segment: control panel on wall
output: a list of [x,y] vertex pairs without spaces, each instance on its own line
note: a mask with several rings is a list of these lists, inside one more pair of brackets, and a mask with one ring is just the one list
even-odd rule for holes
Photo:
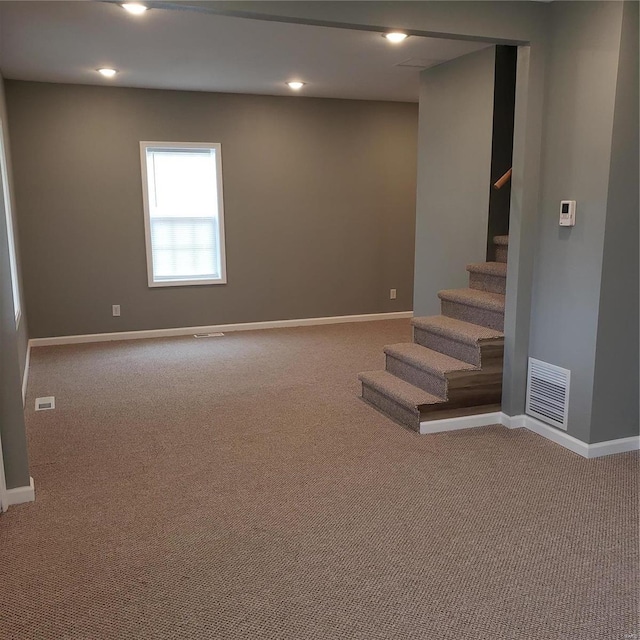
[[561,201],[560,219],[559,226],[575,226],[576,201],[568,200],[564,201]]

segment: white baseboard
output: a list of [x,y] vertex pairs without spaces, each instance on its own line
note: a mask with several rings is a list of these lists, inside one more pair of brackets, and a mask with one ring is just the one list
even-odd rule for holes
[[26,356],[24,366],[23,378],[22,383],[22,391],[23,407],[26,401],[26,396],[28,381],[30,361],[31,344],[30,341],[28,342]]
[[228,332],[321,325],[373,321],[409,318],[413,318],[413,311],[396,312],[311,318],[214,325],[119,332],[52,337],[31,339],[29,343],[30,347],[127,340],[169,337],[189,335],[200,333]]
[[35,499],[35,491],[33,478],[30,478],[30,484],[27,486],[23,486],[10,489],[7,489],[5,494],[7,506],[15,505],[28,502],[33,502]]
[[585,458],[589,459],[614,454],[640,450],[640,436],[631,437],[590,444],[584,442],[556,428],[546,424],[528,415],[509,416],[502,412],[495,412],[447,419],[421,422],[420,427],[420,434],[426,434],[465,429],[500,424],[509,429],[525,428]]
[[525,428],[585,458],[590,459],[603,456],[640,450],[640,436],[617,439],[592,444],[586,443],[572,436],[561,430],[546,424],[528,415],[509,416],[503,414],[502,424],[508,428]]
[[587,445],[589,453],[588,458],[594,458],[609,455],[640,450],[640,436],[633,436],[630,437],[596,443]]
[[509,416],[505,413],[501,413],[500,423],[504,426],[509,429],[515,429],[524,427],[524,415],[514,416]]
[[420,422],[420,434],[438,433],[448,431],[459,430],[498,424],[502,424],[502,418],[503,414],[499,412],[479,414],[446,419],[427,421]]

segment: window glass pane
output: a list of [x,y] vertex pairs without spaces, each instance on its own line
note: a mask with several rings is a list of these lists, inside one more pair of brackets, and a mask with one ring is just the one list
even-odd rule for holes
[[152,251],[154,274],[154,280],[202,278],[206,279],[215,279],[220,277],[217,241],[217,224],[213,218],[156,218],[151,220]]
[[207,150],[203,152],[149,150],[147,153],[150,160],[150,213],[152,217],[194,217],[215,216],[217,212],[217,196],[215,150]]

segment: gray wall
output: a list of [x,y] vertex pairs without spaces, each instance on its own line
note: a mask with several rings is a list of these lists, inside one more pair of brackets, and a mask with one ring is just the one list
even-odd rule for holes
[[7,167],[9,182],[10,198],[12,206],[14,236],[15,247],[18,265],[18,271],[19,287],[21,299],[21,318],[17,330],[17,343],[20,372],[21,378],[24,374],[28,345],[28,332],[27,313],[24,295],[24,289],[22,285],[21,260],[21,246],[19,240],[19,231],[17,215],[17,207],[15,199],[15,191],[13,179],[13,167],[11,149],[11,140],[6,106],[5,91],[5,81],[0,74],[0,120],[3,124],[7,161]]
[[[491,43],[529,44],[520,48],[518,57],[510,229],[509,274],[507,285],[507,305],[505,321],[505,361],[503,385],[503,410],[510,415],[522,414],[524,410],[527,359],[529,346],[529,324],[531,313],[531,288],[539,207],[541,138],[544,107],[544,83],[550,7],[544,2],[311,2],[298,3],[290,2],[242,2],[241,13],[254,18],[277,19],[310,24],[327,24],[369,30],[382,31],[389,27],[405,29],[414,35],[482,38]],[[233,2],[200,3],[189,0],[181,6],[196,5],[200,10],[238,15],[239,5]]]
[[[4,188],[11,188],[11,179],[8,185],[3,185],[0,179],[0,438],[2,445],[4,466],[7,488],[11,488],[29,485],[29,473],[21,389],[26,349],[26,318],[24,312],[18,330],[16,326],[11,279],[4,201]],[[11,158],[9,137],[7,133],[7,121],[4,103],[3,81],[0,75],[0,117],[4,126],[6,151],[9,173],[11,169]]]
[[638,397],[639,393],[639,289],[639,211],[640,207],[638,183],[640,153],[638,135],[639,111],[638,103],[639,85],[638,2],[628,2],[624,9],[615,103],[609,185],[598,323],[590,440],[594,442],[637,435],[639,431]]
[[[161,91],[18,82],[7,82],[7,98],[15,149],[14,166],[23,253],[23,270],[32,337],[36,337],[408,310],[412,309],[412,291],[417,131],[417,104]],[[139,149],[140,140],[221,142],[222,146],[228,285],[147,288]],[[111,317],[111,304],[122,305],[122,318]],[[397,300],[389,300],[389,288],[397,288]]]
[[[622,18],[622,2],[556,2],[551,6],[552,20],[546,79],[544,142],[542,165],[542,190],[532,302],[530,356],[571,370],[571,382],[568,433],[584,441],[591,442],[592,399],[601,294],[607,295],[603,288],[616,283],[602,281],[604,237],[607,218],[612,141]],[[577,200],[577,221],[575,227],[558,227],[560,202],[563,198]],[[616,427],[611,425],[609,435],[605,439],[617,437]],[[619,282],[633,284],[631,280],[624,279]],[[602,341],[599,348],[607,348]]]
[[[377,30],[390,25],[423,35],[477,36],[507,43],[526,44],[519,49],[510,228],[509,272],[505,324],[505,365],[502,408],[511,416],[524,412],[527,356],[532,355],[573,369],[569,433],[587,442],[618,437],[629,430],[596,416],[599,390],[596,369],[605,377],[616,376],[616,368],[602,356],[611,346],[611,330],[598,331],[600,306],[623,289],[633,295],[635,285],[633,247],[627,270],[608,267],[605,227],[613,240],[617,223],[608,230],[609,190],[617,187],[609,172],[616,160],[618,144],[614,124],[623,5],[619,2],[554,2],[550,4],[533,2],[387,2],[369,3],[347,2],[244,2],[241,9],[254,17],[282,15],[293,21],[350,26]],[[559,201],[566,198],[578,199],[578,225],[572,229],[558,229]],[[632,378],[614,397],[639,397]],[[616,115],[623,137],[634,135],[638,125],[622,125],[623,118]],[[238,9],[233,2],[218,2],[215,9],[222,12]],[[629,28],[637,42],[639,22],[631,20]],[[633,425],[633,412],[622,423]],[[428,149],[419,148],[420,163]],[[628,225],[629,236],[634,238],[634,226]],[[628,359],[621,370],[631,370]]]
[[[547,355],[592,370],[579,381],[579,391],[572,399],[570,434],[589,440],[590,424],[582,421],[591,414],[592,396],[588,391],[588,377],[594,379],[595,339],[593,315],[598,309],[609,278],[600,271],[592,282],[596,298],[581,283],[592,274],[591,260],[606,260],[604,237],[605,224],[592,214],[582,217],[585,212],[594,211],[594,202],[610,202],[600,186],[609,180],[609,167],[618,152],[601,154],[602,127],[613,135],[613,106],[616,88],[615,39],[620,34],[622,8],[619,3],[455,2],[384,2],[372,3],[350,2],[244,2],[242,12],[307,23],[332,24],[379,30],[390,25],[424,35],[477,36],[493,42],[528,44],[519,51],[510,230],[509,280],[507,286],[505,365],[503,408],[510,416],[523,412],[526,364],[530,335],[536,342],[536,356]],[[557,219],[558,199],[566,197],[566,188],[580,183],[578,217],[585,223],[572,231],[569,240],[560,238]],[[599,224],[601,235],[600,251],[582,250],[580,245],[593,237]],[[578,288],[568,296],[565,268],[572,278],[580,273]],[[583,317],[579,310],[586,309],[585,323],[577,330],[566,322],[567,318]],[[217,2],[215,11],[237,11],[238,3]],[[531,302],[533,263],[537,255],[537,276],[533,309]],[[610,115],[603,119],[593,112],[596,103]],[[561,303],[560,325],[550,317]],[[557,275],[544,266],[548,259],[559,268]],[[593,201],[584,195],[591,189],[599,193]],[[562,77],[574,91],[562,90]],[[546,148],[544,157],[540,154],[543,132]],[[546,346],[547,337],[557,346],[555,351]],[[587,358],[579,358],[580,348],[588,351]],[[559,135],[564,144],[554,143],[553,134]],[[553,147],[565,160],[554,159]],[[587,174],[596,184],[584,184]],[[607,346],[605,337],[597,350]],[[558,251],[570,245],[569,253]],[[569,99],[573,108],[563,105]],[[605,289],[600,291],[601,278]]]
[[421,72],[420,83],[419,150],[416,220],[414,311],[416,315],[439,314],[440,308],[437,292],[442,289],[467,287],[466,263],[485,261],[490,188],[495,56],[494,46]]

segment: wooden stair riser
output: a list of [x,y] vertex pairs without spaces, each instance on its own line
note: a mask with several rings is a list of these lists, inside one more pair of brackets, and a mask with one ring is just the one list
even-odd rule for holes
[[451,407],[461,407],[495,403],[501,401],[503,372],[502,368],[503,360],[503,343],[492,347],[487,345],[483,352],[481,369],[469,371],[455,371],[446,374],[448,385],[448,402]]
[[443,315],[494,329],[502,332],[504,328],[504,315],[502,312],[489,310],[471,306],[456,302],[445,300],[441,300],[441,311]]
[[420,423],[420,414],[417,409],[413,412],[399,404],[364,382],[362,385],[362,398],[374,406],[383,413],[391,418],[415,431],[419,431]]
[[505,295],[506,291],[506,278],[499,276],[474,272],[469,272],[469,288],[484,291]]
[[479,345],[481,354],[481,366],[484,371],[487,367],[498,366],[502,372],[504,352],[504,338],[498,338],[496,339],[479,341]]
[[467,362],[476,366],[480,366],[481,360],[480,349],[476,346],[460,342],[448,337],[415,327],[414,328],[414,342],[423,346],[440,352],[462,361]]
[[495,260],[496,262],[507,263],[508,251],[508,246],[496,246]]
[[482,351],[482,369],[469,371],[457,371],[447,373],[447,401],[441,404],[420,406],[421,421],[465,415],[467,409],[474,408],[469,413],[482,413],[486,407],[492,407],[498,412],[501,403],[502,393],[502,381],[503,341],[493,341],[493,343],[485,345]]
[[415,366],[409,362],[386,354],[386,370],[397,377],[427,392],[445,399],[442,404],[432,405],[430,410],[437,410],[442,409],[444,404],[449,408],[472,406],[500,402],[502,389],[502,369],[504,346],[504,339],[485,341],[481,348],[481,357],[482,369],[451,371],[440,376]]
[[426,411],[421,411],[420,416],[420,422],[426,422],[436,420],[464,417],[465,416],[497,412],[501,411],[501,403],[486,405],[484,404],[475,406],[447,408],[444,404],[439,409],[432,408]]
[[397,377],[408,382],[412,385],[439,397],[446,398],[447,386],[445,379],[418,368],[407,362],[386,354],[386,370]]

